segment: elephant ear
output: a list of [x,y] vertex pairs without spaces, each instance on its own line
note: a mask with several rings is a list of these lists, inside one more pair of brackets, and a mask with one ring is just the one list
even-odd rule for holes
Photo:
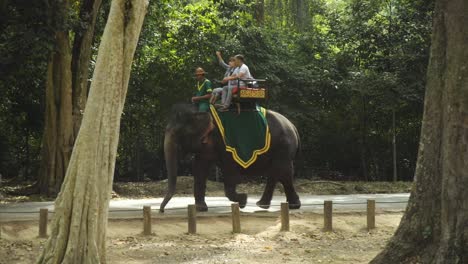
[[207,134],[207,129],[208,131],[211,127],[212,119],[210,114],[206,112],[198,112],[193,115],[193,118],[192,122],[195,134],[199,135],[201,137]]
[[180,135],[182,133],[191,132],[187,130],[186,132],[187,128],[191,128],[192,119],[194,114],[197,113],[197,109],[193,105],[183,104],[175,104],[172,108],[169,117],[168,124],[167,128],[175,132],[176,135]]

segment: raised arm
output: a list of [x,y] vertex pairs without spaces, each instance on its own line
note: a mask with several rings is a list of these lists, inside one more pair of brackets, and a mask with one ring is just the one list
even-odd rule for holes
[[220,51],[216,51],[216,55],[218,59],[219,65],[225,69],[228,69],[229,67],[229,65],[225,63],[221,55],[221,52]]

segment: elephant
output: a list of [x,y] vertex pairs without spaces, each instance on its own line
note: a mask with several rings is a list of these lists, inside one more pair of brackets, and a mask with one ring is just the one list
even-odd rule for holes
[[263,209],[269,209],[275,187],[278,181],[283,185],[287,200],[290,209],[299,209],[301,205],[300,199],[293,185],[294,171],[294,161],[300,149],[300,139],[296,127],[284,116],[274,111],[266,110],[266,117],[271,137],[270,147],[268,151],[258,157],[255,163],[245,169],[237,164],[230,153],[226,151],[225,144],[210,112],[198,112],[197,108],[188,104],[178,104],[173,106],[165,132],[164,145],[164,152],[168,177],[168,187],[167,192],[160,206],[160,212],[164,212],[165,207],[175,193],[177,177],[177,160],[183,155],[189,154],[194,155],[192,173],[194,177],[194,194],[196,211],[207,211],[208,207],[205,201],[206,183],[209,170],[215,165],[219,167],[224,177],[224,189],[225,195],[230,201],[237,202],[241,208],[245,207],[247,202],[247,193],[236,193],[236,186],[241,182],[241,176],[260,175],[267,177],[267,181],[262,197],[256,204]]

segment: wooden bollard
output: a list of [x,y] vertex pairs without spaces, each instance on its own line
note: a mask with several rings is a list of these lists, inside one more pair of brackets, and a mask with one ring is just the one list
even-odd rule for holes
[[281,231],[290,231],[289,213],[289,203],[285,202],[287,203],[281,203]]
[[332,223],[332,217],[333,205],[332,201],[324,201],[324,231],[326,231],[328,232],[333,230]]
[[232,216],[232,223],[233,233],[241,233],[240,217],[240,213],[239,204],[237,203],[233,203],[231,204]]
[[191,234],[196,234],[196,206],[194,205],[188,205],[188,233]]
[[151,235],[152,231],[152,223],[151,210],[151,206],[144,206],[143,209],[143,235]]
[[367,226],[368,230],[374,229],[375,227],[375,200],[373,200],[369,199],[368,201],[367,199]]
[[39,222],[39,238],[45,238],[47,237],[47,233],[48,215],[48,209],[46,208],[42,208],[40,209]]

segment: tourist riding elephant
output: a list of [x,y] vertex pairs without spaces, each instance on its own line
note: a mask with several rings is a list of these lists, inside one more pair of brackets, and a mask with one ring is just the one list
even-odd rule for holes
[[195,203],[198,211],[204,211],[208,210],[205,198],[207,176],[212,166],[217,165],[222,171],[224,178],[224,189],[226,197],[231,201],[238,202],[241,208],[245,207],[248,196],[244,193],[236,193],[236,187],[241,179],[241,175],[262,175],[268,177],[264,192],[257,205],[264,209],[269,208],[275,187],[278,181],[283,185],[290,209],[300,209],[301,203],[293,185],[294,161],[300,145],[300,139],[296,128],[289,120],[282,115],[270,110],[265,111],[271,137],[269,150],[258,157],[255,163],[245,169],[237,164],[231,153],[226,151],[226,147],[220,132],[215,123],[212,114],[208,112],[198,112],[196,108],[191,105],[180,104],[173,107],[165,133],[164,150],[168,175],[168,188],[166,196],[160,206],[160,212],[164,212],[164,208],[174,194],[176,189],[178,159],[184,154],[190,153],[194,154],[193,166]]

